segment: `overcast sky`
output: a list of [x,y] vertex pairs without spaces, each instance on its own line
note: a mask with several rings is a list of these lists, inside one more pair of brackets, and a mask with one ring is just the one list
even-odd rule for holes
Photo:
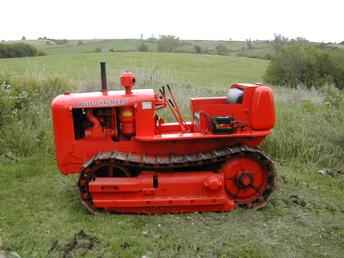
[[146,38],[152,35],[156,36],[168,34],[176,35],[183,39],[254,39],[271,39],[275,33],[281,34],[288,37],[304,37],[313,41],[344,41],[344,0],[328,0],[324,1],[308,0],[229,0],[225,1],[213,0],[175,0],[171,1],[155,0],[129,0],[123,1],[107,0],[1,0],[0,7],[0,40],[20,39],[23,35],[32,40],[42,36],[54,38],[80,39],[97,38],[139,38],[141,34]]

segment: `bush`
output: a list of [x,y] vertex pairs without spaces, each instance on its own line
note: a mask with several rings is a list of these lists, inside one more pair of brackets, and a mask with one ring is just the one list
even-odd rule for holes
[[103,49],[98,47],[98,48],[95,49],[95,52],[98,53],[103,52]]
[[55,39],[45,38],[48,40],[56,44],[57,45],[63,45],[68,43],[69,41],[66,39]]
[[197,45],[194,45],[194,49],[195,53],[199,54],[202,53],[202,49],[201,46]]
[[180,41],[179,38],[171,35],[161,35],[157,42],[158,46],[158,51],[161,52],[174,52],[179,45],[180,45]]
[[13,44],[0,44],[0,58],[7,58],[24,57],[35,56],[44,55],[44,53],[33,46],[23,43],[17,43]]
[[143,42],[138,46],[138,51],[142,52],[146,52],[150,50],[149,49],[147,45]]
[[344,52],[343,50],[335,49],[331,49],[333,50],[328,50],[328,57],[330,61],[329,60],[328,68],[328,72],[333,80],[333,81],[335,85],[338,89],[344,89]]
[[283,85],[295,88],[299,85],[304,85],[308,88],[314,87],[319,88],[326,84],[333,83],[339,88],[344,88],[344,51],[337,49],[325,49],[307,44],[295,43],[289,43],[289,44],[276,50],[276,54],[273,56],[264,76],[264,80],[267,82],[278,85]]
[[155,43],[157,40],[158,39],[153,36],[152,36],[150,37],[145,41],[152,43]]
[[312,102],[312,99],[300,101],[300,100],[277,103],[277,123],[272,135],[268,137],[264,147],[265,151],[271,155],[277,161],[284,163],[292,164],[296,162],[315,164],[321,167],[330,168],[344,168],[342,160],[344,153],[344,147],[343,143],[344,135],[344,113],[341,111],[344,110],[344,93],[333,87],[329,87],[323,90],[324,100],[319,103]]
[[23,80],[0,80],[0,156],[21,157],[29,156],[35,153],[53,153],[53,138],[50,117],[50,102],[57,95],[62,93],[69,88],[66,82],[55,78],[38,81],[29,79]]
[[254,42],[250,39],[246,39],[246,43],[245,41],[246,45],[246,48],[249,49],[254,49]]
[[0,128],[5,125],[7,121],[11,120],[13,115],[15,111],[15,98],[14,98],[12,90],[11,91],[11,86],[7,81],[3,81],[0,86]]
[[274,40],[270,43],[272,43],[272,47],[277,51],[281,49],[281,48],[285,46],[289,43],[289,39],[280,34],[275,34],[274,36]]
[[216,47],[216,51],[217,55],[227,55],[228,53],[228,48],[224,45],[217,45]]

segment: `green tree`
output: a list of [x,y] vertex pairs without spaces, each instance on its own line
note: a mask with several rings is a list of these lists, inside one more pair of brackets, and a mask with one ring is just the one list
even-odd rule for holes
[[202,53],[202,49],[201,46],[197,45],[194,45],[194,49],[195,53],[199,54]]
[[289,39],[280,34],[274,34],[274,40],[272,41],[272,45],[276,52],[277,51],[281,49],[281,48],[285,46],[289,43]]
[[0,58],[8,58],[21,57],[34,56],[43,55],[45,54],[41,51],[40,51],[35,47],[28,44],[22,43],[17,43],[13,44],[0,44]]
[[228,53],[228,48],[224,45],[220,44],[222,45],[217,45],[216,48],[216,53],[219,55],[227,55]]
[[273,56],[264,76],[264,80],[270,83],[278,85],[283,85],[294,88],[300,85],[304,85],[309,88],[314,87],[320,87],[328,83],[334,83],[337,88],[344,88],[344,51],[339,49],[325,49],[307,44],[293,42],[277,50],[276,54]]
[[180,44],[180,40],[178,37],[171,35],[162,35],[158,40],[158,51],[161,52],[174,52],[179,45]]
[[142,52],[146,52],[150,50],[149,49],[147,45],[143,42],[142,41],[138,47],[138,51]]
[[336,87],[340,89],[344,89],[344,51],[339,49],[331,49],[333,50],[329,50],[329,52],[328,57],[330,61],[330,65],[328,65],[328,72],[333,80],[334,83]]
[[250,39],[246,39],[246,45],[247,49],[253,49],[254,48],[254,44],[252,40]]

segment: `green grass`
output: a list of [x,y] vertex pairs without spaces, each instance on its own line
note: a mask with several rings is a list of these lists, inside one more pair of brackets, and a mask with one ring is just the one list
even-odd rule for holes
[[[97,49],[108,52],[111,49],[118,51],[136,51],[140,43],[139,40],[131,39],[119,39],[115,40],[83,40],[82,46],[78,44],[78,41],[70,41],[69,43],[62,45],[47,45],[40,47],[48,54],[54,54],[52,55],[61,54],[70,54],[85,53],[89,53],[97,51]],[[153,48],[151,44],[147,44],[149,48]]]
[[[107,52],[111,49],[118,51],[132,51],[136,50],[141,40],[135,39],[114,39],[116,40],[108,39],[95,39],[93,40],[69,40],[64,44],[55,44],[51,41],[47,40],[36,40],[14,41],[15,42],[22,42],[27,43],[33,45],[43,51],[49,55],[71,54],[75,54],[95,52],[97,48]],[[147,45],[150,46],[150,44]]]
[[155,76],[159,80],[166,80],[170,82],[176,82],[184,84],[192,84],[198,87],[215,88],[223,88],[233,82],[255,82],[262,81],[263,74],[268,64],[267,61],[242,57],[184,54],[148,53],[95,53],[91,54],[54,55],[31,58],[24,58],[6,59],[0,60],[0,73],[8,74],[17,77],[32,77],[40,79],[52,76],[56,76],[68,79],[78,83],[94,81],[94,84],[99,84],[99,61],[106,61],[108,64],[108,79],[118,84],[120,71],[128,70],[136,72],[138,77],[138,84],[149,76]]
[[[67,43],[61,44],[56,44],[49,40],[37,40],[13,41],[14,42],[22,42],[30,44],[49,55],[92,53],[99,51],[105,52],[114,51],[122,52],[125,51],[130,52],[138,50],[138,46],[144,42],[150,51],[157,52],[157,41],[150,41],[146,40],[142,41],[139,39],[95,39],[91,40],[68,40]],[[264,41],[253,41],[253,49],[248,49],[245,41],[238,41],[194,40],[182,40],[175,51],[183,53],[194,53],[196,45],[200,47],[203,53],[217,54],[216,47],[220,45],[226,46],[229,55],[238,55],[251,57],[266,58],[266,54],[271,53],[273,49],[271,44]]]
[[[266,67],[267,61],[245,58],[182,54],[136,53],[116,53],[111,54],[85,54],[55,55],[33,58],[0,60],[0,73],[13,78],[12,83],[20,91],[34,92],[26,96],[26,102],[21,116],[4,127],[0,127],[0,140],[3,144],[0,150],[0,250],[14,251],[24,258],[67,257],[225,257],[342,257],[344,250],[344,179],[342,158],[344,154],[344,117],[342,113],[344,103],[328,102],[326,93],[315,91],[274,88],[277,104],[278,121],[273,133],[262,148],[275,159],[279,178],[279,187],[267,207],[259,211],[238,209],[230,213],[199,213],[179,215],[144,216],[138,215],[112,215],[100,213],[95,216],[89,215],[80,204],[76,184],[77,178],[59,175],[52,151],[51,129],[49,125],[49,99],[64,88],[65,81],[46,79],[55,75],[68,80],[73,87],[98,88],[98,61],[105,60],[109,63],[109,78],[118,85],[118,76],[120,71],[127,69],[136,71],[140,86],[150,87],[172,82],[184,114],[188,109],[188,97],[200,95],[210,96],[222,94],[229,83],[237,81],[259,82]],[[4,147],[10,148],[13,142],[13,157],[1,156]],[[321,175],[318,170],[339,171],[328,175]],[[23,80],[28,77],[40,82]],[[5,127],[6,134],[1,133]]]
[[[58,45],[49,40],[36,40],[14,41],[12,42],[24,42],[35,46],[49,55],[64,54],[75,54],[95,52],[97,48],[107,52],[111,49],[115,51],[137,51],[138,47],[142,41],[138,39],[92,39],[94,40],[68,40],[67,43]],[[235,53],[241,50],[245,45],[245,41],[225,41],[203,40],[182,40],[180,46],[175,50],[178,52],[194,52],[194,45],[200,46],[203,51],[206,50],[215,53],[217,45],[225,45],[229,51],[229,53]],[[148,47],[150,51],[157,51],[157,41],[149,41],[145,40],[144,42]],[[259,42],[255,44],[259,47],[265,43]]]
[[[107,52],[113,51],[122,52],[130,52],[137,51],[139,46],[144,42],[148,47],[149,51],[157,52],[157,41],[134,39],[87,39],[85,40],[69,40],[65,43],[61,44],[56,44],[50,40],[29,40],[7,41],[11,43],[18,43],[18,42],[31,44],[40,50],[49,55],[79,54],[86,53],[94,53],[98,51]],[[222,45],[226,47],[228,51],[227,55],[236,56],[241,56],[265,59],[269,59],[274,53],[273,45],[269,41],[263,40],[253,40],[249,49],[246,41],[224,40],[181,40],[179,46],[174,51],[184,53],[195,53],[195,46],[200,46],[202,53],[217,54],[216,47]],[[343,48],[342,44],[328,44],[328,47],[339,48]],[[318,45],[321,43],[314,42],[310,42],[310,44]]]
[[[280,189],[266,208],[259,211],[239,209],[231,213],[213,213],[152,216],[99,214],[95,216],[89,215],[80,205],[75,184],[76,178],[64,177],[58,174],[51,156],[37,156],[16,164],[3,164],[0,169],[0,211],[0,233],[4,247],[8,250],[14,250],[23,257],[62,257],[67,254],[72,255],[64,257],[143,257],[209,257],[341,257],[344,250],[344,229],[343,225],[344,209],[342,201],[338,196],[343,196],[344,179],[319,176],[315,167],[299,168],[286,166],[278,168],[283,179],[280,183]],[[78,241],[73,245],[74,237]],[[79,232],[84,231],[86,236]]]

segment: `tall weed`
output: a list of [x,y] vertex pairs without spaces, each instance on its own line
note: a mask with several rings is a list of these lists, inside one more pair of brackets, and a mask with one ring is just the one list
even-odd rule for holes
[[70,88],[66,82],[57,78],[42,80],[24,79],[18,80],[3,80],[0,83],[0,111],[0,156],[15,157],[29,156],[35,153],[52,153],[53,148],[52,141],[52,134],[50,116],[50,102],[55,96]]
[[344,156],[344,97],[343,93],[333,87],[328,87],[323,92],[324,100],[321,102],[310,99],[297,102],[277,102],[277,123],[272,135],[269,137],[264,145],[265,150],[274,158],[282,162],[292,162],[313,163],[323,167],[344,167],[342,160]]

